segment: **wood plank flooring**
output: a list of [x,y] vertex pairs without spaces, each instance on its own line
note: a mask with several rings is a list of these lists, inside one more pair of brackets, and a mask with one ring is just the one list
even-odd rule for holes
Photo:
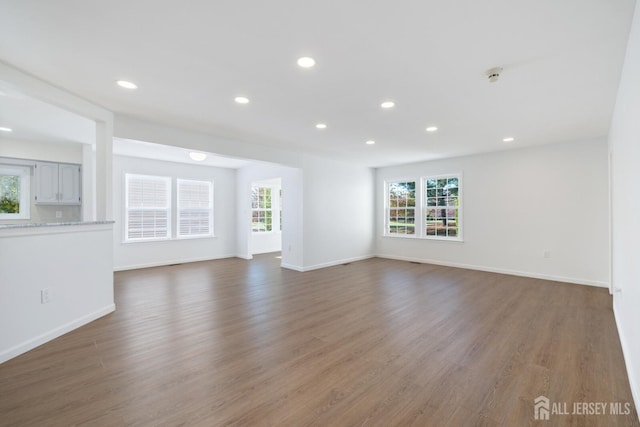
[[[524,426],[531,425],[638,426],[613,315],[610,297],[605,289],[408,262],[375,259],[304,273],[281,269],[273,253],[250,260],[229,259],[116,273],[115,280],[116,312],[12,360],[0,365],[0,426]],[[551,415],[551,421],[534,421],[533,401],[540,394],[555,402],[565,402],[570,412],[574,402],[617,402],[632,404],[629,415]]]

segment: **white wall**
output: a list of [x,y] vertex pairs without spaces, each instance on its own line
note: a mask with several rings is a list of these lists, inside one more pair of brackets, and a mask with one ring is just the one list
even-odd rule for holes
[[304,271],[372,257],[374,250],[374,216],[375,182],[373,169],[316,157],[307,156],[304,161]]
[[640,334],[638,330],[640,323],[640,196],[639,188],[640,182],[640,7],[636,7],[611,127],[609,140],[612,163],[612,273],[614,292],[614,310],[636,407],[640,409]]
[[[110,224],[102,225],[92,225],[6,229],[0,229],[0,363],[27,351],[114,310],[112,259],[112,233]],[[49,288],[51,300],[48,304],[41,304],[40,291],[45,288]]]
[[250,259],[254,253],[261,250],[253,247],[254,242],[251,230],[251,186],[253,182],[280,178],[283,195],[283,229],[281,234],[282,266],[287,268],[302,269],[303,265],[303,223],[302,170],[270,163],[256,163],[239,169],[237,173],[237,211],[238,215],[237,238],[237,256],[246,259]]
[[[4,139],[0,139],[0,158],[5,157],[17,159],[37,160],[54,162],[83,164],[83,144],[75,143],[54,143]],[[58,206],[36,205],[34,198],[36,187],[33,167],[32,166],[30,181],[30,210],[31,218],[22,220],[0,220],[0,224],[9,223],[38,223],[61,222],[78,221],[82,220],[81,206]],[[62,217],[56,218],[56,212],[61,212]]]
[[[232,169],[220,168],[121,156],[114,156],[113,190],[114,198],[113,202],[115,219],[113,247],[114,251],[114,269],[119,270],[230,257],[235,256],[236,220],[236,171]],[[176,178],[203,180],[212,180],[214,184],[214,237],[206,238],[148,242],[124,243],[124,173],[164,176],[171,176],[174,189],[172,193],[173,205],[172,219],[175,225],[175,182]],[[171,227],[175,236],[175,226]]]
[[55,143],[5,139],[0,139],[0,157],[11,157],[15,158],[67,163],[75,163],[82,164],[83,156],[82,144],[76,143]]
[[[247,142],[178,129],[126,116],[116,116],[115,135],[119,137],[165,144],[282,165],[299,170],[287,180],[283,175],[283,191],[287,196],[283,205],[285,221],[282,238],[283,266],[300,270],[312,269],[370,257],[373,252],[373,222],[374,174],[372,169]],[[250,258],[249,239],[243,227],[238,227],[236,255],[241,257]],[[249,186],[252,180],[276,177],[282,175],[264,176],[247,172],[245,177],[241,169],[238,173],[238,194],[250,194],[240,186]],[[349,211],[352,218],[335,222],[333,212],[338,204]],[[240,222],[244,214],[239,208],[238,217]],[[295,208],[293,215],[287,212]]]
[[[549,145],[378,169],[376,219],[377,252],[378,256],[435,263],[608,287],[609,276],[608,231],[608,167],[607,146],[604,140]],[[464,242],[455,242],[382,236],[384,228],[384,181],[387,180],[463,172],[463,228]],[[551,250],[551,257],[545,260],[543,253]]]

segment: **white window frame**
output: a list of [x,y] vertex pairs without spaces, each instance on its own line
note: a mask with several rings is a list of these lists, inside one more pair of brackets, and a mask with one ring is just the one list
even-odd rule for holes
[[[251,203],[251,232],[254,234],[261,234],[259,235],[275,233],[281,233],[281,221],[280,223],[281,211],[280,194],[278,190],[281,190],[281,186],[259,184],[251,186],[253,192],[253,188],[262,188],[271,190],[271,208],[254,208]],[[254,211],[271,212],[271,230],[259,231],[253,230],[253,215]]]
[[[443,174],[394,178],[384,181],[384,207],[383,236],[395,238],[412,239],[438,240],[452,242],[463,242],[464,238],[463,234],[464,216],[463,205],[464,207],[464,192],[463,173],[461,172]],[[426,217],[427,209],[431,207],[427,206],[426,179],[442,179],[445,178],[457,178],[458,180],[458,229],[458,235],[455,237],[428,235],[426,233]],[[416,182],[415,230],[415,234],[398,234],[389,232],[390,215],[389,196],[389,189],[390,185],[399,182]]]
[[[384,201],[385,208],[384,235],[390,237],[413,238],[418,237],[419,229],[419,223],[418,223],[420,212],[420,207],[419,203],[420,199],[420,193],[419,189],[420,183],[417,179],[411,178],[406,179],[398,179],[390,180],[385,182],[385,203]],[[392,208],[389,203],[390,187],[391,185],[399,183],[405,183],[409,182],[415,182],[415,204],[412,208],[414,212],[414,234],[402,233],[390,233],[390,209],[401,209],[404,207],[398,207]]]
[[[251,192],[253,196],[254,189],[263,190],[269,190],[269,196],[271,199],[271,207],[269,208],[253,207],[253,199],[251,202],[251,232],[255,234],[266,234],[273,233],[275,230],[274,226],[275,216],[275,210],[273,205],[274,199],[273,195],[274,191],[273,187],[269,185],[251,185]],[[264,212],[265,216],[265,220],[267,212],[271,212],[271,230],[253,230],[253,212]]]
[[[463,192],[462,173],[452,173],[448,174],[444,174],[424,176],[420,178],[421,182],[421,222],[421,237],[430,240],[457,241],[463,241]],[[457,236],[453,237],[446,236],[428,235],[426,233],[426,216],[427,210],[434,207],[427,206],[427,191],[426,182],[427,180],[450,179],[455,177],[458,181],[458,204],[456,208],[458,211]]]
[[0,220],[19,220],[30,219],[30,206],[31,202],[30,193],[31,183],[30,179],[31,173],[31,168],[28,166],[22,166],[7,164],[0,164],[0,175],[11,176],[20,176],[20,198],[19,202],[20,206],[20,211],[17,213],[0,213]]
[[[176,193],[177,207],[176,205],[177,219],[176,229],[177,235],[177,239],[189,239],[213,237],[214,235],[214,222],[213,199],[214,190],[212,181],[176,178]],[[182,212],[184,210],[188,210],[188,208],[181,208],[181,199],[180,184],[183,183],[189,183],[206,184],[208,187],[209,198],[208,207],[208,211],[209,231],[205,234],[181,234],[182,226],[181,228]]]
[[[171,240],[172,236],[172,181],[171,177],[139,174],[125,173],[124,210],[124,241],[128,243],[145,242]],[[133,178],[153,180],[166,182],[166,196],[167,204],[165,208],[167,213],[167,229],[166,236],[154,237],[130,238],[129,235],[129,180]]]

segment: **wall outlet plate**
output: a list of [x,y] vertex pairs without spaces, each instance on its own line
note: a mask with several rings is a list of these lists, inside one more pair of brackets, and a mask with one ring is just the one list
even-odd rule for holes
[[51,300],[51,294],[49,289],[47,288],[41,290],[41,304],[45,304],[50,302]]

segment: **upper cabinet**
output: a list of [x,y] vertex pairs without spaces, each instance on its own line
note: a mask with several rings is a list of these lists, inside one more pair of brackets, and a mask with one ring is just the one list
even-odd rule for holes
[[81,205],[81,166],[77,164],[56,163],[42,162],[36,162],[35,167],[36,192],[35,199],[35,204]]

